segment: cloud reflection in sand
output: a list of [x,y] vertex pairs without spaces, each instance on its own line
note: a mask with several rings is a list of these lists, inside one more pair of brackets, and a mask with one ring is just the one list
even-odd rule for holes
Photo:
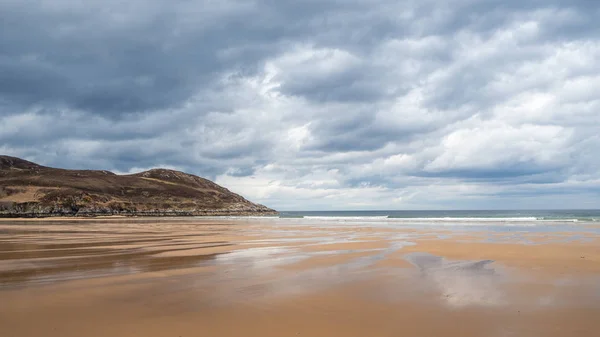
[[500,288],[501,276],[496,269],[489,265],[495,261],[489,260],[467,261],[451,261],[441,257],[426,253],[411,253],[406,256],[406,259],[420,270],[421,274],[427,285],[432,287],[441,293],[441,297],[447,305],[454,307],[462,307],[472,305],[494,306],[504,304],[504,296]]

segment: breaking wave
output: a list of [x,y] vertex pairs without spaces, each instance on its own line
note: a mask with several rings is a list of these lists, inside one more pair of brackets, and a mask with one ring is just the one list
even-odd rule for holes
[[528,216],[526,217],[399,217],[391,215],[365,216],[352,216],[302,215],[283,215],[276,216],[226,216],[204,217],[201,218],[220,219],[250,219],[273,220],[305,221],[326,222],[338,222],[359,223],[363,222],[370,223],[410,223],[453,224],[464,224],[469,225],[497,223],[513,223],[521,225],[539,223],[573,223],[581,221],[588,222],[594,222],[599,220],[595,218],[577,219],[579,218],[557,218],[535,217]]

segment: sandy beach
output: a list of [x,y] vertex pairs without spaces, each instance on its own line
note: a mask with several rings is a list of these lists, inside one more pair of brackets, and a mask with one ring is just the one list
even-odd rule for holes
[[4,336],[414,336],[592,336],[600,330],[600,237],[595,229],[576,233],[562,230],[536,231],[457,230],[441,226],[428,228],[376,226],[361,224],[327,226],[278,220],[226,220],[109,218],[101,219],[3,220],[0,224],[0,326]]

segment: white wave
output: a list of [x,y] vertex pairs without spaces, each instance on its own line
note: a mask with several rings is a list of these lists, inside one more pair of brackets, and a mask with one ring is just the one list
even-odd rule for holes
[[[548,219],[541,217],[543,218],[538,218],[539,221],[552,222],[577,222],[580,220],[578,219],[560,219],[558,218]],[[596,221],[593,218],[588,221]]]
[[385,215],[386,216],[306,216],[302,217],[305,219],[322,220],[334,220],[332,221],[341,220],[370,220],[385,219],[389,219],[389,216]]
[[414,217],[398,218],[387,216],[304,216],[302,219],[339,221],[347,221],[362,220],[366,221],[371,220],[381,220],[391,222],[413,222],[417,221],[440,222],[531,222],[535,221],[552,222],[578,222],[578,219],[551,219],[532,217]]
[[434,217],[422,218],[390,218],[394,220],[407,221],[428,221],[449,222],[456,221],[467,222],[471,221],[478,222],[520,222],[539,221],[539,219],[535,217],[437,217],[439,218]]
[[[514,222],[522,222],[541,221],[535,217],[497,217],[493,218],[487,217],[429,217],[397,218],[390,217],[386,215],[387,216],[304,216],[304,219],[313,220],[336,221],[364,221],[377,220],[389,222],[413,222],[417,221],[438,222]],[[573,220],[564,220],[568,222]]]
[[262,220],[274,220],[300,222],[312,221],[323,222],[344,222],[359,223],[363,222],[374,223],[398,223],[396,224],[406,223],[415,224],[413,223],[424,224],[424,223],[441,225],[460,224],[471,225],[497,223],[515,223],[519,225],[525,225],[535,223],[546,223],[550,222],[555,223],[578,222],[578,219],[549,219],[533,217],[417,217],[395,218],[388,215],[380,216],[304,216],[300,217],[278,216],[219,216],[197,217],[202,219],[227,220],[251,220],[255,219]]

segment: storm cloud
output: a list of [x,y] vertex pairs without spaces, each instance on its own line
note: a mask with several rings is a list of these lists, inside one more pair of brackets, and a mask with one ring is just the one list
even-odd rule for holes
[[594,208],[600,203],[600,75],[600,6],[594,1],[485,1],[391,0],[253,1],[87,1],[7,0],[0,4],[0,153],[22,157],[48,166],[107,169],[122,173],[163,166],[211,178],[254,201],[282,210],[306,209],[523,208]]

